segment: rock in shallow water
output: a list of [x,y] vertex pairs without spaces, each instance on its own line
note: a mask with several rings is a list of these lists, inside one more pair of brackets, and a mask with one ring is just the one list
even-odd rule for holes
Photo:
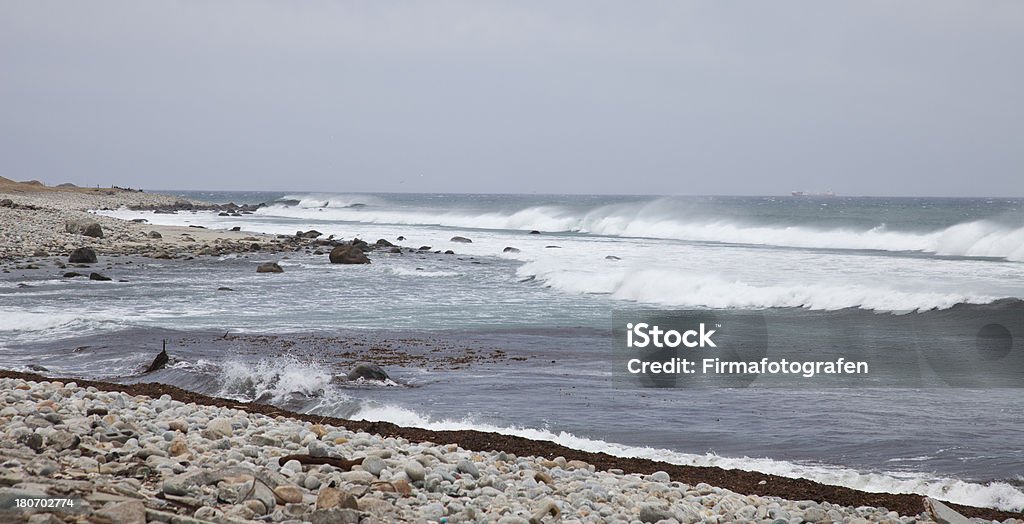
[[283,273],[284,271],[280,265],[275,262],[267,262],[259,265],[256,270],[257,273]]
[[329,255],[329,259],[332,264],[366,264],[370,263],[370,259],[366,255],[358,246],[351,244],[344,244],[333,248]]
[[358,364],[348,373],[347,378],[350,380],[356,380],[361,378],[365,380],[373,380],[380,381],[387,380],[391,377],[380,366],[373,364],[361,363]]

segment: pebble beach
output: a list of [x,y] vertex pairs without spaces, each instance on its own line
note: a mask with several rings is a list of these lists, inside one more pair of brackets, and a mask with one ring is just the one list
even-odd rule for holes
[[[415,442],[349,430],[344,427],[248,413],[244,410],[183,403],[165,395],[155,399],[56,381],[37,382],[0,378],[3,461],[0,466],[0,499],[3,510],[33,523],[56,522],[282,522],[343,523],[374,522],[627,523],[763,522],[796,524],[805,522],[888,523],[933,522],[926,515],[903,515],[878,507],[845,507],[834,504],[745,495],[705,484],[691,485],[674,481],[664,470],[643,476],[617,470],[599,471],[585,461],[518,456],[508,453],[471,451],[441,442]],[[70,498],[73,509],[17,511],[13,499]]]
[[[966,514],[975,522],[1024,522],[1011,514],[990,509],[956,506],[956,511],[914,495],[876,494],[751,473],[669,465],[659,469],[628,460],[574,452],[550,443],[532,442],[516,452],[502,435],[485,436],[466,447],[458,434],[388,428],[286,412],[266,406],[219,399],[182,398],[174,391],[147,395],[132,393],[126,385],[4,373],[0,385],[0,522],[67,522],[249,522],[332,523],[363,522],[642,523],[749,522],[768,523],[967,522]],[[81,267],[69,258],[82,247],[95,251],[109,267],[135,256],[178,259],[234,253],[310,251],[333,241],[303,237],[148,224],[95,215],[89,210],[133,207],[179,211],[207,204],[124,189],[96,190],[47,188],[4,180],[0,188],[0,261],[3,271],[32,271],[40,266]],[[29,507],[31,500],[65,500],[62,507]],[[717,487],[699,478],[716,479],[735,488]],[[84,234],[98,224],[101,234]]]

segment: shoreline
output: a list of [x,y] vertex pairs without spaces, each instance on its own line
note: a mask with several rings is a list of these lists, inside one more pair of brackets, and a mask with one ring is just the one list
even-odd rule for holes
[[[667,472],[672,480],[691,485],[703,483],[746,495],[781,498],[792,501],[808,500],[848,507],[882,507],[903,515],[919,515],[925,511],[924,496],[909,494],[871,493],[838,486],[825,485],[804,479],[796,479],[740,470],[726,470],[713,467],[683,466],[642,459],[633,459],[577,450],[551,442],[533,440],[521,437],[472,430],[440,431],[403,427],[387,422],[356,421],[292,412],[266,404],[247,403],[204,395],[168,385],[155,383],[121,384],[72,378],[54,378],[31,373],[0,370],[0,379],[15,379],[37,382],[75,382],[81,387],[94,387],[101,391],[118,392],[155,398],[165,395],[176,401],[200,405],[236,409],[250,413],[290,419],[305,422],[343,427],[350,431],[371,433],[383,437],[401,438],[414,442],[432,442],[439,445],[453,444],[470,451],[511,453],[520,456],[538,457],[550,460],[560,456],[569,461],[578,460],[593,465],[598,471],[619,470],[627,474],[649,475],[659,471]],[[1024,514],[946,503],[964,516],[989,520],[1021,519]]]
[[[341,241],[296,235],[272,235],[181,226],[158,226],[96,215],[85,210],[122,206],[176,212],[194,209],[215,210],[217,205],[186,201],[176,197],[119,189],[102,190],[29,187],[12,192],[0,183],[0,202],[10,197],[10,205],[0,205],[0,224],[13,223],[13,242],[8,228],[0,229],[0,261],[9,264],[28,258],[29,266],[9,267],[20,270],[40,269],[30,262],[62,266],[72,247],[93,247],[106,262],[117,261],[115,257],[132,255],[188,260],[196,256],[241,253],[255,256],[285,253],[341,245]],[[660,471],[668,472],[673,480],[693,485],[703,483],[749,495],[779,497],[789,500],[811,500],[849,507],[884,507],[904,515],[918,515],[925,509],[923,496],[915,495],[867,492],[800,479],[712,467],[682,466],[642,459],[626,459],[605,454],[580,451],[549,442],[471,430],[437,431],[403,427],[384,422],[353,421],[291,412],[265,404],[253,404],[209,396],[162,384],[123,384],[75,379],[54,379],[35,374],[0,370],[0,377],[37,381],[72,381],[106,391],[115,391],[157,398],[165,394],[176,400],[201,405],[241,409],[249,413],[283,417],[313,423],[327,423],[377,435],[457,445],[473,451],[503,451],[521,455],[584,461],[602,471],[613,470],[648,475]],[[949,504],[965,515],[990,519],[1020,518],[1024,515],[992,509]],[[65,231],[65,223],[77,220],[94,220],[106,231],[103,239]],[[379,247],[413,250],[388,244]],[[68,262],[67,267],[89,267]],[[150,236],[152,231],[159,233],[159,237]]]
[[272,254],[294,251],[303,247],[327,245],[328,240],[284,235],[274,235],[245,231],[212,230],[201,227],[154,225],[144,221],[128,221],[96,214],[90,211],[125,208],[166,213],[225,210],[240,215],[259,207],[241,206],[225,206],[165,195],[118,188],[105,189],[52,187],[25,183],[15,183],[0,177],[0,262],[46,262],[55,256],[57,265],[63,264],[70,253],[79,248],[93,249],[99,256],[134,255],[158,259],[186,259],[197,256],[216,256],[235,253]]

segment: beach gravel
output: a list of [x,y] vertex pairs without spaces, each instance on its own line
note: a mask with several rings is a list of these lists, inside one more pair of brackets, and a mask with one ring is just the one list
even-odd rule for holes
[[[666,472],[642,475],[597,471],[582,461],[513,455],[505,452],[469,451],[458,446],[411,441],[223,407],[188,404],[163,396],[156,399],[68,383],[0,378],[0,500],[7,501],[20,497],[54,497],[75,500],[73,509],[40,511],[11,508],[9,502],[1,511],[20,520],[70,522],[79,520],[125,522],[439,522],[612,523],[665,522],[669,523],[720,522],[796,523],[807,522],[932,522],[924,515],[901,516],[884,508],[839,506],[832,504],[739,494],[705,484],[693,485],[672,481]],[[363,462],[348,468],[339,458]],[[320,460],[301,459],[315,454]]]
[[[137,255],[155,258],[185,258],[193,256],[251,252],[255,249],[268,252],[293,251],[297,245],[311,240],[233,231],[210,230],[183,226],[160,226],[108,217],[89,211],[125,209],[182,209],[182,213],[190,213],[206,204],[190,201],[173,196],[118,189],[104,189],[88,190],[79,188],[67,190],[7,183],[0,179],[0,195],[5,203],[0,209],[0,261],[27,258],[43,259],[50,256],[64,258],[79,249],[88,249],[100,257],[118,255]],[[69,263],[97,263],[95,258],[77,258]]]

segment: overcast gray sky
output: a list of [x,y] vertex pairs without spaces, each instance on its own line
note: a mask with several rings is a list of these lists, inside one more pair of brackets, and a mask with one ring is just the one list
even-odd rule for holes
[[181,1],[0,1],[0,175],[16,179],[154,188],[346,191],[569,193],[768,194],[831,189],[844,195],[1024,195],[1024,1],[793,2],[579,2]]

